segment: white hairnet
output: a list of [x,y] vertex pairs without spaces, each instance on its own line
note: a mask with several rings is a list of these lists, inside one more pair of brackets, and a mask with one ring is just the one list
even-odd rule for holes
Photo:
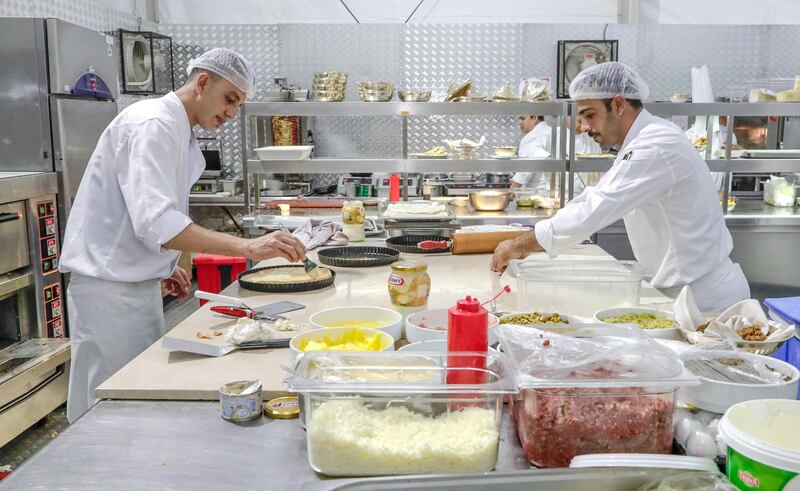
[[192,70],[198,68],[210,71],[222,77],[246,94],[251,94],[253,90],[255,82],[255,75],[249,63],[244,57],[232,50],[224,48],[214,48],[204,53],[196,58],[191,59],[187,68],[187,74],[190,74]]
[[580,72],[570,84],[569,89],[570,97],[575,100],[590,99],[609,99],[619,95],[627,99],[645,100],[649,95],[649,88],[639,74],[630,67],[620,62],[607,62],[592,66]]

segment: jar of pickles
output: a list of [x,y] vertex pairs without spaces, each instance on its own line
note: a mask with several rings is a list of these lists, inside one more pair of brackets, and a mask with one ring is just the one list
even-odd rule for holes
[[426,304],[430,291],[431,280],[427,272],[427,264],[417,261],[405,260],[395,262],[391,266],[392,272],[389,277],[388,282],[388,288],[392,303],[399,306],[421,306]]
[[363,201],[345,201],[342,208],[343,232],[352,242],[363,242],[365,237],[365,229],[364,225],[365,211]]

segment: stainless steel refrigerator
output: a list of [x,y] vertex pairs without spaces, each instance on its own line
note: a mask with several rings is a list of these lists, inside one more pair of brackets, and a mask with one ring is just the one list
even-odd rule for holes
[[[117,114],[118,80],[113,36],[56,19],[26,18],[0,18],[0,144],[0,171],[23,171],[56,172],[58,177],[59,221],[62,231],[88,161],[102,132]],[[105,82],[108,91],[75,90],[78,81],[89,83],[87,78],[80,78],[88,73]]]

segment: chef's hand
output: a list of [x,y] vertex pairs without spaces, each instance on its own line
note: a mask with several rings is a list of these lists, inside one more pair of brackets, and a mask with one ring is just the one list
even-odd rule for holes
[[278,257],[282,257],[291,262],[298,262],[306,257],[306,251],[305,247],[299,239],[292,235],[282,231],[278,231],[250,240],[247,245],[247,258],[254,260],[263,260]]
[[536,240],[532,231],[521,235],[513,239],[509,239],[502,242],[497,246],[492,257],[491,266],[492,271],[503,273],[512,259],[522,259],[526,257],[531,253],[543,250]]
[[188,273],[180,267],[176,267],[169,279],[162,280],[162,287],[171,295],[176,296],[181,299],[188,297],[191,287],[191,283]]

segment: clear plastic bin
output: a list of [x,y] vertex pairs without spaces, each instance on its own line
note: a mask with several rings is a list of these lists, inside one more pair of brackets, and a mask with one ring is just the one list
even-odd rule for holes
[[638,306],[641,283],[643,279],[643,272],[637,263],[632,261],[552,260],[513,260],[510,266],[512,275],[517,278],[518,311],[567,312],[590,320],[597,311],[615,307]]
[[[443,473],[469,473],[490,471],[496,466],[504,394],[516,393],[516,387],[507,358],[500,352],[455,354],[400,352],[368,353],[337,353],[311,352],[305,354],[287,380],[290,390],[299,393],[305,418],[309,464],[315,471],[330,476],[366,476]],[[446,384],[447,374],[460,369],[447,367],[448,356],[480,358],[485,383],[464,385]]]
[[534,327],[503,325],[498,327],[502,348],[509,356],[521,391],[510,403],[512,414],[525,455],[531,463],[540,467],[566,467],[576,455],[599,453],[669,453],[672,446],[673,422],[677,387],[698,383],[697,379],[684,369],[675,354],[654,342],[637,327],[623,325],[585,324],[565,327],[547,326]]
[[520,188],[513,190],[515,203],[518,208],[535,207],[536,205],[536,200],[533,198],[539,194],[535,188]]

